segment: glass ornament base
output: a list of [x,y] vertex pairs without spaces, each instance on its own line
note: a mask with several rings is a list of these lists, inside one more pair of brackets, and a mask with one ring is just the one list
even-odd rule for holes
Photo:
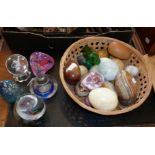
[[48,78],[50,77],[45,74],[44,76],[39,78],[40,77],[35,77],[30,83],[30,91],[33,95],[34,94],[39,97],[45,100],[50,98],[55,95],[55,92],[56,94],[58,88],[58,84],[55,78]]

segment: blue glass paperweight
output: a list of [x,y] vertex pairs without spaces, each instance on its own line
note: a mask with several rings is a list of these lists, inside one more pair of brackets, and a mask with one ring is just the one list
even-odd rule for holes
[[10,80],[3,80],[5,81],[0,81],[0,96],[2,96],[7,102],[11,104],[15,103],[18,98],[22,95],[23,91],[14,81]]

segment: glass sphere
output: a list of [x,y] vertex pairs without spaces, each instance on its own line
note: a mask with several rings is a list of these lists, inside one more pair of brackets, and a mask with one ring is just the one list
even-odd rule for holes
[[46,108],[44,101],[40,98],[36,97],[37,96],[30,94],[26,94],[28,95],[25,95],[19,98],[15,105],[15,109],[14,109],[16,117],[18,117],[26,122],[30,122],[37,121],[39,119],[45,114]]

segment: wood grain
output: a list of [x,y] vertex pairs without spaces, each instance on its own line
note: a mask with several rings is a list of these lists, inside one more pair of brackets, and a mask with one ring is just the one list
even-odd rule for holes
[[[0,52],[0,80],[11,80],[13,79],[11,74],[9,74],[5,66],[5,62],[8,56],[12,54],[12,51],[8,49],[7,44],[6,46],[5,41],[2,49]],[[0,99],[0,127],[6,126],[5,125],[7,119],[9,108],[7,103],[1,96]]]

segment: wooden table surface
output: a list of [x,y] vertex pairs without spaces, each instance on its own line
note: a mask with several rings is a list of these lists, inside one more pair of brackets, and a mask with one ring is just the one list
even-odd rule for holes
[[[12,54],[12,51],[10,50],[9,49],[5,43],[4,41],[4,44],[2,46],[2,50],[0,52],[0,80],[11,80],[13,79],[11,74],[9,74],[7,70],[6,71],[5,62],[8,56]],[[6,126],[5,125],[5,123],[7,119],[8,111],[9,113],[9,108],[8,104],[4,101],[2,97],[0,97],[0,127]]]

